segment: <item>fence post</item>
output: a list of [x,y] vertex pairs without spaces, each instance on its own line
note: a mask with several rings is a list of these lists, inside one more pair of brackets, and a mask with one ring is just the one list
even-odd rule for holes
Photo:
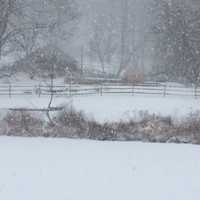
[[70,80],[69,92],[70,98],[72,95],[72,90],[71,86],[71,82]]
[[39,99],[41,95],[41,87],[39,83],[38,93]]
[[167,87],[168,86],[164,85],[164,91],[163,96],[166,97],[166,93]]
[[133,84],[132,91],[132,96],[134,96],[134,86]]
[[197,86],[195,84],[194,91],[194,96],[196,100],[197,97]]
[[104,95],[103,94],[103,91],[102,84],[99,89],[100,96]]
[[11,84],[9,84],[9,98],[11,98]]

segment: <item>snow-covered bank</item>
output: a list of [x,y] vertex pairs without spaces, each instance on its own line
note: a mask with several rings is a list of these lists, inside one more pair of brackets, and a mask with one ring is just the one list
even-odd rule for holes
[[139,112],[143,111],[147,111],[151,114],[166,116],[171,116],[175,119],[179,119],[184,117],[192,112],[200,109],[200,101],[196,99],[192,98],[169,97],[163,98],[165,97],[139,96],[125,96],[105,96],[99,97],[95,96],[89,97],[75,98],[73,102],[75,108],[85,111],[88,115],[93,116],[96,120],[101,122],[106,121],[116,121],[130,119],[130,118],[137,119],[139,116]]
[[128,143],[114,142],[101,142],[60,139],[45,139],[37,138],[33,139],[23,138],[14,138],[0,137],[0,199],[7,200],[45,200],[53,200],[57,199],[62,200],[70,199],[71,200],[119,200],[123,199],[130,200],[136,199],[145,200],[189,200],[198,200],[200,195],[200,186],[199,182],[200,168],[200,147],[192,145],[158,144],[145,144],[132,142]]
[[[92,96],[78,97],[74,97],[72,101],[74,107],[78,110],[82,110],[89,116],[94,117],[97,121],[101,122],[108,121],[114,121],[125,120],[131,118],[137,118],[140,111],[147,111],[152,114],[153,113],[160,115],[167,116],[169,115],[176,119],[182,118],[190,113],[200,109],[200,103],[199,99],[190,98],[170,97],[163,98],[165,97],[137,96],[121,95],[117,96],[109,95],[103,96]],[[40,97],[42,98],[35,97],[33,98],[25,96],[20,97],[15,97],[11,98],[3,97],[0,98],[0,108],[21,107],[42,108],[47,107],[49,101],[49,97]],[[67,104],[72,100],[67,97],[61,97],[59,98],[55,98],[53,102],[54,105]]]

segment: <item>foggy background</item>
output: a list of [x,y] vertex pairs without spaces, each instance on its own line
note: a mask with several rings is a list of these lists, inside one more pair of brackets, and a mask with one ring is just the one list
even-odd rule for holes
[[57,77],[69,73],[76,77],[77,80],[81,78],[91,76],[109,78],[122,78],[134,82],[144,82],[145,80],[166,81],[176,81],[198,85],[200,81],[200,62],[199,58],[200,46],[200,30],[199,1],[177,0],[78,0],[0,0],[0,52],[1,56],[0,61],[0,65],[1,77],[5,74],[10,77],[9,73],[16,74],[20,72],[28,74],[31,79],[38,76],[49,76],[48,71],[54,66]]

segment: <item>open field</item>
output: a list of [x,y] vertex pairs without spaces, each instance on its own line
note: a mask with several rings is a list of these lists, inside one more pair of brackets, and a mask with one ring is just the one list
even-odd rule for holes
[[[89,117],[95,118],[98,122],[110,121],[114,121],[125,120],[131,118],[137,119],[139,112],[143,111],[147,111],[152,114],[167,116],[171,116],[175,119],[179,119],[187,115],[200,109],[200,100],[189,97],[182,98],[180,97],[167,97],[143,96],[117,95],[119,96],[111,95],[105,95],[103,96],[95,95],[93,96],[82,96],[70,98],[68,97],[55,97],[53,101],[53,106],[66,105],[74,105],[75,109],[84,111]],[[49,98],[48,96],[44,96],[40,98],[32,96],[30,97],[24,96],[20,96],[12,98],[2,96],[0,99],[0,108],[2,111],[11,108],[20,108],[24,107],[33,108],[44,108],[48,106]]]
[[45,139],[37,138],[33,139],[0,137],[0,199],[7,200],[45,200],[43,199],[53,200],[57,199],[62,200],[77,200],[81,199],[86,200],[108,200],[112,199],[119,200],[123,199],[130,200],[136,199],[145,200],[189,200],[199,200],[200,192],[199,178],[200,168],[200,147],[192,145],[158,144],[145,144],[132,142],[128,143],[114,142],[101,142],[61,139]]

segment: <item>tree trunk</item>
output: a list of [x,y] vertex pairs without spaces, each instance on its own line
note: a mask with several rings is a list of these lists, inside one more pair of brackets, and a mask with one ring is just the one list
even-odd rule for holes
[[117,73],[117,77],[119,77],[121,73],[126,66],[125,67],[126,63],[125,65],[126,55],[129,52],[126,52],[127,47],[128,27],[128,0],[122,0],[122,8],[121,25],[121,45],[120,49],[121,47],[120,54],[120,65],[119,69]]

